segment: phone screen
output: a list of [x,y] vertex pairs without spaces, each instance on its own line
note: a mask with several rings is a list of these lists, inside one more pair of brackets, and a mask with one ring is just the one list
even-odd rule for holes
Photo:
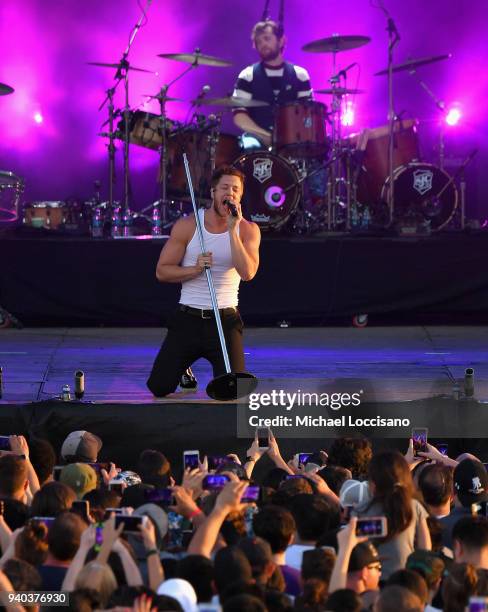
[[202,486],[203,490],[221,490],[229,480],[229,476],[218,474],[209,474],[203,479]]
[[10,450],[10,443],[9,436],[0,436],[0,450],[2,451],[6,450]]
[[245,490],[243,495],[241,499],[241,502],[246,503],[259,502],[260,488],[259,486],[248,486]]
[[149,503],[154,503],[163,505],[167,506],[176,504],[173,495],[173,491],[169,488],[164,488],[162,489],[154,489],[146,490],[144,493],[145,500]]
[[427,436],[428,432],[427,428],[416,428],[412,430],[413,448],[414,452],[414,456],[419,456],[418,453],[421,452],[427,452]]
[[228,458],[224,456],[214,456],[210,455],[208,458],[208,469],[211,470],[216,470],[222,465],[229,461],[229,458]]
[[442,443],[437,445],[437,448],[442,455],[447,456],[448,454],[448,444],[444,443]]
[[369,538],[376,537],[382,537],[386,536],[386,517],[364,517],[357,520],[356,535],[361,536],[365,536]]
[[298,458],[299,466],[300,464],[304,465],[308,462],[313,453],[299,453]]
[[199,450],[193,451],[184,451],[184,469],[197,469],[199,466]]
[[267,428],[259,427],[261,428],[257,428],[257,432],[258,444],[259,448],[268,448],[269,446],[269,432],[268,428]]
[[484,612],[488,611],[488,597],[483,597],[478,596],[474,597],[470,597],[469,602],[469,612]]

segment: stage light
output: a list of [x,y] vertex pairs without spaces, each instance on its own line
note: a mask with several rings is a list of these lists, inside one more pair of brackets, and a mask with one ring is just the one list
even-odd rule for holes
[[351,126],[354,124],[355,118],[354,106],[352,100],[346,100],[343,111],[341,117],[341,122],[343,126]]
[[39,112],[35,112],[33,118],[35,123],[40,124],[44,123],[43,122],[43,117],[41,113]]
[[445,118],[447,125],[452,126],[456,126],[459,122],[462,116],[461,109],[457,106],[452,106],[447,112]]

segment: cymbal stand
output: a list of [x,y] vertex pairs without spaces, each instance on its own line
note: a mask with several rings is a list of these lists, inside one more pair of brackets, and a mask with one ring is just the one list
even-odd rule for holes
[[108,204],[108,214],[110,219],[112,214],[114,201],[115,169],[115,155],[116,151],[115,142],[114,120],[115,116],[114,107],[114,100],[113,100],[116,88],[118,83],[115,86],[107,90],[107,96],[101,105],[98,110],[100,111],[108,100],[108,116],[109,131],[106,135],[109,139],[107,147],[109,158],[109,179],[108,183],[109,187]]
[[[388,113],[389,135],[388,161],[389,179],[389,184],[393,186],[394,176],[394,128],[396,116],[394,108],[393,75],[393,64],[394,58],[393,54],[395,46],[399,43],[400,37],[394,21],[391,16],[381,3],[380,7],[387,17],[387,29],[389,38],[388,49]],[[389,189],[388,201],[389,215],[390,217],[389,224],[393,223],[394,207],[394,188]]]
[[159,127],[161,138],[161,145],[159,149],[160,154],[159,173],[160,196],[159,201],[151,206],[157,206],[159,203],[162,226],[163,228],[168,227],[173,223],[168,218],[167,183],[168,150],[167,149],[167,130],[166,101],[170,87],[192,70],[200,65],[198,57],[201,53],[200,49],[196,47],[195,52],[196,57],[194,62],[186,68],[175,78],[167,84],[162,85],[158,96],[160,103]]

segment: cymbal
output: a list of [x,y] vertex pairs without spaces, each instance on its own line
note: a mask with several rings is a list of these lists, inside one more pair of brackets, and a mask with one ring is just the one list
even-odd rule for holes
[[196,66],[201,65],[216,67],[227,67],[232,66],[232,63],[214,56],[206,55],[197,51],[194,53],[174,53],[158,54],[158,57],[166,59],[170,59],[187,63],[192,64]]
[[200,100],[194,100],[193,103],[199,106],[221,106],[234,108],[241,107],[248,108],[269,106],[268,102],[251,99],[228,96],[230,97],[214,98],[204,98]]
[[314,90],[314,93],[320,94],[339,95],[337,96],[349,95],[353,95],[365,93],[365,90],[361,89],[353,89],[340,87],[334,89],[330,88],[318,90]]
[[[394,65],[392,69],[393,72],[406,71],[411,71],[421,66],[440,61],[450,58],[453,55],[449,54],[442,54],[444,55],[433,56],[417,59],[412,59],[405,62],[401,64]],[[375,73],[375,77],[376,76],[388,75],[388,68]]]
[[[88,65],[118,69],[122,67],[121,64],[117,63],[113,63],[91,62],[87,62]],[[129,66],[129,70],[142,72],[149,73],[154,73],[154,71],[149,70],[135,67],[131,66]]]
[[371,41],[370,37],[358,35],[333,35],[333,36],[311,42],[303,46],[302,50],[306,52],[319,53],[332,53],[349,50],[363,46]]
[[0,95],[8,95],[13,93],[14,91],[14,89],[6,84],[0,83]]
[[184,101],[183,99],[179,98],[170,97],[163,95],[159,93],[155,95],[147,94],[141,94],[145,97],[149,99],[154,99],[168,101]]

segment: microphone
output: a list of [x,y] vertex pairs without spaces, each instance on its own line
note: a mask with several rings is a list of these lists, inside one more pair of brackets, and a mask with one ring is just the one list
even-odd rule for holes
[[357,62],[354,62],[348,66],[344,69],[339,71],[337,75],[339,78],[342,74],[343,77],[346,77],[346,73],[355,66],[357,65]]
[[227,198],[223,200],[223,202],[229,209],[232,215],[232,216],[237,217],[238,215],[237,209],[235,205],[232,201]]
[[195,103],[198,104],[198,102],[202,100],[205,96],[205,95],[209,93],[211,89],[211,86],[209,85],[205,85],[201,88],[200,92],[195,100]]
[[74,386],[75,394],[76,399],[80,400],[83,398],[85,390],[85,385],[84,372],[80,370],[75,372],[75,382]]

